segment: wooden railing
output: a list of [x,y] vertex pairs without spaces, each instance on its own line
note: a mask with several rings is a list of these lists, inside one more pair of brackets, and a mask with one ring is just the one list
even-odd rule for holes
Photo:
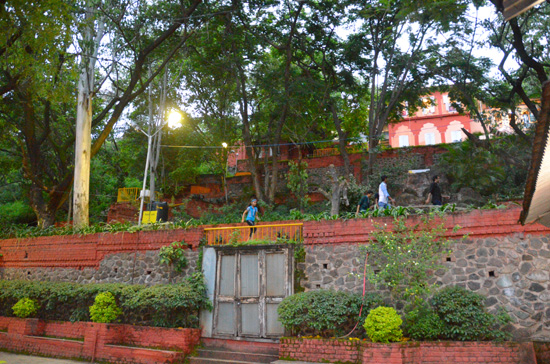
[[[303,235],[302,233],[303,223],[294,223],[290,224],[260,225],[252,227],[247,225],[239,226],[222,227],[214,228],[204,228],[207,239],[207,245],[221,245],[238,243],[250,240],[260,240],[275,241],[280,238],[281,239],[299,241],[303,241]],[[255,230],[251,235],[254,228]]]

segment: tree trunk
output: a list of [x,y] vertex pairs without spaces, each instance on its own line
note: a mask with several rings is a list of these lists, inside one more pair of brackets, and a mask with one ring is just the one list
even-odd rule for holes
[[73,224],[76,228],[81,228],[89,225],[89,191],[91,150],[91,132],[92,98],[89,92],[86,92],[81,82],[79,82],[79,90],[77,112],[77,118],[75,148],[74,194],[73,199],[74,203]]
[[332,113],[333,119],[334,124],[339,137],[339,145],[340,153],[344,163],[344,169],[345,167],[344,173],[346,177],[351,173],[351,165],[348,153],[347,152],[346,146],[347,132],[344,132],[341,127],[341,121],[337,114],[336,108],[333,102],[330,102],[330,108]]
[[89,194],[91,147],[92,103],[95,73],[95,67],[99,46],[104,33],[104,21],[100,19],[97,32],[94,37],[94,9],[92,9],[91,2],[88,2],[85,19],[88,23],[83,37],[81,66],[78,88],[78,95],[76,128],[75,151],[74,189],[73,200],[74,205],[73,220],[73,225],[78,228],[81,228],[89,225]]

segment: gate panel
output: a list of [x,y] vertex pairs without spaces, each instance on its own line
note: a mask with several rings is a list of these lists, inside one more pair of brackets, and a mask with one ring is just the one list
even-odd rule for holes
[[284,329],[278,319],[277,308],[281,301],[293,291],[292,278],[292,250],[285,246],[264,246],[262,247],[230,248],[219,248],[218,253],[218,264],[214,305],[214,317],[213,334],[222,337],[275,338],[284,335]]

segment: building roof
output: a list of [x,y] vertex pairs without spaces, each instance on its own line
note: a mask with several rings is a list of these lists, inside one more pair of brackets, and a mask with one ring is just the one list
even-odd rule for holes
[[520,216],[520,223],[523,224],[537,222],[550,227],[550,136],[549,132],[550,122],[550,80],[543,83],[543,94],[540,113],[536,128],[531,164],[528,176],[524,195],[523,210]]

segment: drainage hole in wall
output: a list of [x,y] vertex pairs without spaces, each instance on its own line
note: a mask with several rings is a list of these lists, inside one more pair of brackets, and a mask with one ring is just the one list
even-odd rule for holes
[[319,285],[318,283],[316,286],[317,289],[320,289],[321,287],[320,283]]
[[323,269],[328,269],[328,263],[324,263],[323,265]]
[[495,277],[495,272],[493,271],[489,271],[488,273],[489,277]]
[[114,268],[114,273],[118,273],[118,268]]
[[451,257],[447,257],[446,260],[447,262],[451,262],[451,260],[452,262]]
[[153,272],[151,270],[147,270],[146,273],[148,275],[149,275]]
[[31,275],[31,272],[29,271],[28,270],[27,275]]

